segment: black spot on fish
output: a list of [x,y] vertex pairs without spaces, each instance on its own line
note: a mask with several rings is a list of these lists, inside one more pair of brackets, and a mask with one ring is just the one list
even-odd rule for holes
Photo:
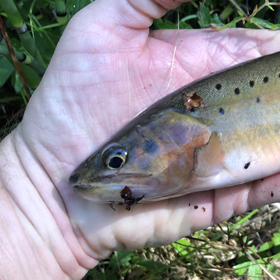
[[219,108],[219,113],[222,115],[224,115],[225,112],[223,108]]
[[268,77],[264,77],[263,82],[266,83],[268,82],[269,78]]
[[235,88],[234,92],[235,92],[236,95],[239,95],[240,91],[240,89],[239,88]]
[[271,192],[271,197],[275,196],[274,195],[274,192],[272,190]]
[[250,81],[250,83],[249,81],[250,87],[254,87],[255,82],[254,81]]
[[195,204],[194,209],[198,209],[198,206],[196,205]]
[[248,169],[249,165],[250,167],[250,162],[249,162],[244,165],[244,169]]
[[216,84],[216,89],[219,90],[220,90],[222,86],[220,85],[222,84]]
[[152,153],[156,152],[158,149],[158,144],[154,141],[150,139],[149,140],[151,141],[145,141],[144,147],[144,151],[149,154]]
[[257,103],[260,103],[261,101],[259,97],[256,98]]

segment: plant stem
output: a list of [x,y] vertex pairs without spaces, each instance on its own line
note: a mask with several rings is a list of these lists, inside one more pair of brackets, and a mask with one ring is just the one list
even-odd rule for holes
[[31,36],[27,29],[26,25],[17,8],[13,0],[0,0],[2,7],[6,13],[13,26],[18,34],[23,46],[31,56],[33,56],[37,61],[43,65],[44,65],[44,62],[39,51],[36,46],[34,39]]
[[[16,50],[14,50],[17,60],[20,62],[30,66],[32,68],[40,75],[42,76],[44,74],[45,70],[45,68],[39,63],[27,54],[25,54]],[[12,61],[9,50],[4,40],[2,42],[0,37],[0,55],[2,55],[6,57],[8,59]]]
[[7,45],[9,50],[12,57],[13,62],[17,71],[18,72],[27,96],[29,100],[31,96],[29,89],[29,88],[24,77],[23,73],[16,56],[13,48],[10,41],[9,37],[7,33],[1,16],[0,17],[0,28]]

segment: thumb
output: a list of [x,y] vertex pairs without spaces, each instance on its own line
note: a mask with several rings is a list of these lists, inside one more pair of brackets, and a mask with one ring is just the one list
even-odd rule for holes
[[[148,28],[153,24],[153,18],[160,18],[166,13],[168,9],[173,9],[180,5],[179,1],[174,2],[169,0],[145,0],[141,1],[137,0],[123,0],[119,1],[111,0],[96,0],[74,16],[68,25],[63,37],[68,37],[73,43],[73,33],[81,35],[81,33],[85,34],[85,38],[79,37],[79,41],[74,43],[77,50],[81,50],[91,48],[91,50],[102,48],[105,51],[117,51],[125,46],[127,51],[129,44],[134,49],[144,44],[145,44],[149,31]],[[73,44],[63,45],[62,52],[68,51],[67,48],[73,52]],[[188,0],[181,2],[187,2]]]

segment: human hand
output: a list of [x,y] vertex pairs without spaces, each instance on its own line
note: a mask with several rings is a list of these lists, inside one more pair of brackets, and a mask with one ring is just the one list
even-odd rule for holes
[[[146,246],[156,246],[169,243],[192,232],[264,204],[279,201],[280,192],[276,190],[279,174],[269,177],[264,180],[222,189],[205,191],[182,197],[146,204],[138,204],[128,212],[123,206],[114,211],[107,205],[86,201],[75,194],[68,183],[69,176],[78,164],[96,150],[109,138],[141,111],[161,97],[196,79],[240,62],[278,51],[280,37],[278,32],[236,29],[219,31],[205,30],[165,30],[149,32],[149,27],[152,23],[152,17],[161,17],[169,8],[174,8],[179,4],[171,1],[140,1],[134,0],[126,1],[100,0],[93,3],[77,14],[68,25],[57,48],[43,80],[31,99],[22,122],[16,130],[5,140],[19,163],[26,177],[20,190],[14,188],[22,179],[17,175],[11,180],[3,180],[11,198],[24,214],[34,227],[35,231],[42,237],[42,241],[52,254],[64,273],[70,275],[74,279],[79,279],[85,271],[107,256],[114,250],[132,250]],[[7,173],[16,163],[1,168]],[[274,198],[262,195],[274,190]],[[177,45],[176,56],[172,66],[175,43]],[[27,230],[28,234],[35,235],[31,230]],[[192,205],[197,205],[199,209],[194,209]],[[23,201],[33,201],[27,204]],[[5,151],[6,158],[10,158]]]

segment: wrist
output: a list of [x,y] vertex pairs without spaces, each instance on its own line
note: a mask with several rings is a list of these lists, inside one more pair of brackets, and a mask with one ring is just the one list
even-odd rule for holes
[[97,262],[85,254],[78,242],[71,225],[62,198],[43,167],[31,151],[22,136],[20,124],[19,127],[4,139],[0,144],[0,228],[1,242],[5,243],[0,246],[0,279],[14,279],[19,275],[24,275],[26,279],[69,279],[69,275],[73,279],[79,279],[85,274],[87,269],[94,266]]

